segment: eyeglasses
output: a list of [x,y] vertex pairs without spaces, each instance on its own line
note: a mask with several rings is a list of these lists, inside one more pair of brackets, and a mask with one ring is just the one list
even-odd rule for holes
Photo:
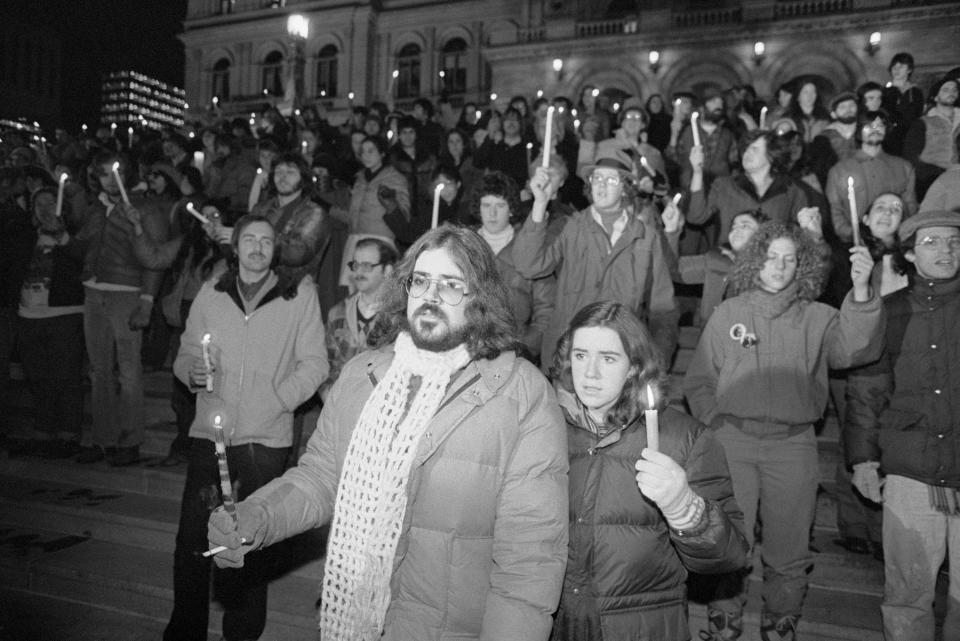
[[624,120],[643,120],[643,116],[641,114],[634,112],[630,112],[632,113],[629,113],[624,116]]
[[960,250],[960,236],[941,237],[939,236],[924,236],[916,242],[916,246],[928,249],[941,249],[945,247],[952,251],[956,251]]
[[589,179],[590,184],[600,186],[598,185],[604,184],[609,187],[615,187],[621,184],[622,180],[619,175],[608,176],[604,177],[597,174],[592,174]]
[[450,279],[439,279],[431,278],[421,274],[412,274],[405,282],[406,291],[412,298],[421,298],[429,291],[431,283],[436,283],[437,294],[442,301],[451,306],[459,305],[465,296],[471,295],[465,291],[465,286],[461,281]]
[[360,262],[352,260],[347,263],[347,267],[352,271],[362,273],[370,273],[374,268],[384,264],[381,262],[376,263],[364,262]]

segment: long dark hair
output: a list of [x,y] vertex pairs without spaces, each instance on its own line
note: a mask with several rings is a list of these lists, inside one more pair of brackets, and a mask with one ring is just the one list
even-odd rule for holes
[[466,345],[473,359],[491,359],[505,351],[518,351],[519,344],[514,317],[507,303],[507,293],[496,264],[496,260],[486,241],[472,230],[450,225],[443,225],[425,233],[408,250],[395,269],[391,281],[385,288],[380,310],[366,341],[370,347],[377,348],[393,342],[401,330],[408,330],[407,306],[408,298],[406,284],[413,271],[420,254],[427,250],[446,249],[460,269],[471,295],[464,299],[466,321],[470,329]]
[[619,337],[631,366],[635,369],[635,373],[627,378],[621,391],[619,399],[609,411],[606,417],[607,424],[618,426],[624,425],[638,417],[641,411],[649,408],[645,392],[648,384],[653,388],[656,408],[663,409],[667,404],[666,388],[668,377],[666,363],[649,330],[629,308],[620,303],[612,301],[602,301],[586,305],[576,313],[560,340],[553,358],[551,377],[559,386],[575,394],[571,370],[571,354],[574,333],[579,329],[597,327],[608,328],[616,332]]

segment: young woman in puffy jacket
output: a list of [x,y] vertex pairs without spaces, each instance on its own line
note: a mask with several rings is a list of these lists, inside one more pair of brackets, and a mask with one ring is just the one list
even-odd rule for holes
[[[558,344],[552,374],[567,424],[570,466],[569,481],[570,512],[568,564],[552,637],[555,641],[616,641],[638,639],[664,639],[684,641],[690,638],[687,620],[686,581],[688,572],[715,573],[741,568],[745,562],[747,546],[742,530],[742,515],[736,503],[723,449],[703,423],[667,406],[663,390],[667,369],[649,331],[624,304],[603,300],[580,309]],[[659,446],[651,444],[644,410],[657,409]]]

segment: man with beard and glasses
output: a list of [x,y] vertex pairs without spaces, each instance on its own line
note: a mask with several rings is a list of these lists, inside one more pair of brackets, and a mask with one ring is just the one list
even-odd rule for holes
[[[230,476],[239,500],[282,473],[294,440],[294,410],[322,384],[328,371],[323,325],[315,287],[310,279],[297,280],[274,271],[277,250],[274,228],[264,217],[249,213],[237,222],[232,239],[234,254],[229,270],[217,280],[205,283],[191,307],[173,373],[197,395],[196,416],[190,428],[190,448],[174,557],[174,608],[163,638],[167,641],[198,641],[207,639],[210,583],[210,560],[201,556],[205,546],[205,527],[211,510],[227,500],[217,489],[221,487],[215,443],[215,419],[220,418]],[[267,608],[267,588],[273,555],[260,554],[241,572],[234,570],[219,573],[216,596],[223,606],[223,632],[225,641],[256,640],[264,630]],[[209,337],[209,344],[203,348],[203,337]]]
[[220,566],[239,566],[265,546],[331,521],[319,617],[323,641],[469,639],[543,641],[548,638],[562,583],[567,554],[568,468],[564,422],[551,386],[533,365],[514,354],[518,341],[493,253],[481,237],[468,229],[443,226],[425,233],[408,251],[393,273],[368,342],[374,348],[349,361],[331,390],[315,431],[298,466],[238,504],[236,524],[223,510],[212,513],[208,529],[210,544],[229,548],[215,556]]
[[915,174],[913,166],[901,158],[887,154],[881,146],[886,135],[888,123],[886,114],[881,111],[868,112],[858,115],[855,137],[860,147],[850,158],[838,162],[828,173],[826,193],[830,206],[835,233],[839,240],[849,243],[852,238],[851,215],[848,194],[848,181],[852,177],[857,210],[856,220],[862,220],[874,200],[883,193],[897,194],[903,202],[903,218],[907,218],[917,212],[917,200],[915,190]]

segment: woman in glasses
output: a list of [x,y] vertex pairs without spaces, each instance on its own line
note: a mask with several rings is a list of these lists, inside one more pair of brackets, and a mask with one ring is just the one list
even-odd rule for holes
[[396,248],[382,239],[369,237],[358,241],[354,249],[352,259],[346,263],[352,283],[356,290],[354,294],[336,304],[330,311],[327,320],[325,338],[330,368],[329,376],[319,389],[321,399],[325,401],[328,393],[346,362],[365,348],[368,332],[379,309],[384,288],[393,272],[398,256]]
[[634,207],[636,187],[632,161],[623,150],[609,149],[598,154],[595,163],[584,169],[590,185],[591,206],[568,218],[560,234],[551,239],[547,232],[546,208],[552,194],[550,170],[538,167],[530,182],[534,203],[529,217],[517,235],[513,249],[513,256],[518,272],[528,279],[542,278],[556,273],[558,281],[555,310],[545,331],[541,351],[544,362],[549,362],[559,337],[577,310],[592,302],[608,299],[620,301],[647,321],[665,358],[669,360],[676,342],[677,317],[672,280],[667,262],[668,255],[659,230],[654,225],[643,222]]

